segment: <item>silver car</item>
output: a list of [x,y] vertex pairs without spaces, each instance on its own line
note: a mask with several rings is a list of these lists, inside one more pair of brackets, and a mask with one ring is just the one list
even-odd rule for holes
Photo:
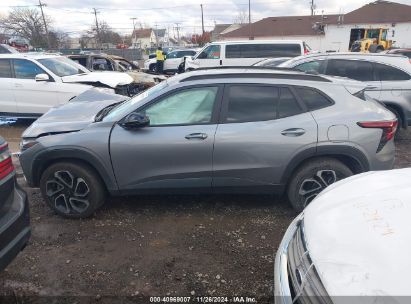
[[385,104],[397,117],[400,127],[405,128],[411,124],[411,65],[408,57],[400,55],[386,54],[354,53],[324,53],[297,57],[283,63],[278,66],[282,67],[286,67],[308,72],[351,78],[356,80],[365,82],[369,86],[366,93],[373,98]]
[[299,212],[322,190],[336,181],[363,171],[391,169],[394,161],[394,145],[393,138],[397,123],[395,116],[383,106],[364,94],[365,86],[359,82],[292,71],[260,69],[252,67],[200,70],[175,76],[128,100],[112,99],[111,95],[90,91],[87,96],[79,96],[77,100],[48,112],[23,133],[20,161],[29,186],[40,187],[45,201],[60,215],[71,218],[88,217],[103,204],[106,195],[124,195],[148,193],[205,192],[239,192],[287,194],[293,207]]

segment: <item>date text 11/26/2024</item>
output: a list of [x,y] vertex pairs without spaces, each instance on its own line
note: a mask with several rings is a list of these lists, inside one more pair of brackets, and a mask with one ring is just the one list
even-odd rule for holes
[[221,296],[222,297],[204,296],[191,296],[186,297],[170,296],[166,296],[164,297],[150,297],[150,303],[257,303],[257,300],[253,297],[235,296],[231,297],[227,297]]

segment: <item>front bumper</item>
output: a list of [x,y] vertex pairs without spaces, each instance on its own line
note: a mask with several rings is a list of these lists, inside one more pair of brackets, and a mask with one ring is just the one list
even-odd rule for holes
[[290,225],[287,230],[281,242],[277,252],[274,267],[274,298],[276,304],[292,304],[292,299],[291,292],[289,284],[288,269],[288,259],[287,254],[288,246],[290,242],[297,230],[298,224],[301,220],[303,216],[302,212]]
[[4,270],[17,255],[26,245],[30,237],[31,233],[29,218],[29,211],[27,194],[21,189],[19,187],[15,181],[16,185],[14,192],[11,196],[9,201],[2,207],[0,218],[0,271]]

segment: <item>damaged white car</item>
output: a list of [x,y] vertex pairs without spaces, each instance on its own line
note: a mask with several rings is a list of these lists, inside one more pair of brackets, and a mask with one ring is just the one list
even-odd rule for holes
[[397,170],[368,172],[350,177],[331,185],[317,196],[290,225],[278,249],[275,264],[275,304],[308,303],[331,303],[335,304],[362,303],[410,303],[411,290],[407,276],[411,269],[410,248],[411,231],[409,225],[411,186],[411,168]]
[[63,56],[38,53],[28,53],[24,54],[0,54],[0,116],[5,117],[32,118],[39,117],[53,107],[66,103],[76,96],[93,87],[105,92],[114,93],[130,96],[138,91],[138,84],[134,83],[132,77],[124,73],[116,72],[105,72],[103,73],[91,72],[86,68]]

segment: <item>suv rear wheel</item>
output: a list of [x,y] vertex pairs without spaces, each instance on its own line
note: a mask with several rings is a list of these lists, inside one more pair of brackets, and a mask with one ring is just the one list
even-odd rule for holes
[[324,158],[311,161],[301,166],[294,174],[288,186],[287,192],[289,200],[292,206],[297,212],[301,212],[318,194],[328,186],[337,181],[353,175],[353,173],[344,163],[332,158]]
[[46,169],[42,175],[40,182],[40,186],[43,197],[49,206],[58,214],[67,218],[85,218],[90,216],[104,203],[105,197],[105,190],[102,182],[99,176],[95,173],[93,169],[86,164],[74,162],[60,162],[52,165]]

